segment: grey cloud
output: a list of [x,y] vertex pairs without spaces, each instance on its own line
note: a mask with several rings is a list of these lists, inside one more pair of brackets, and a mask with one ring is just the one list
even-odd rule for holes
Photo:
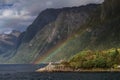
[[[6,17],[2,15],[2,13],[5,9],[6,8],[0,9],[0,17],[1,15],[0,22],[0,32],[2,32],[6,30],[16,29],[21,30],[27,29],[25,28],[33,22],[33,21],[38,15],[41,11],[47,8],[58,8],[67,7],[76,6],[85,5],[89,3],[101,3],[105,0],[0,0],[0,4],[1,2],[0,6],[2,4],[8,5],[6,4],[13,4],[12,6],[8,8],[7,6],[7,9],[13,10],[11,11],[16,12],[12,14],[13,18],[11,17]],[[13,16],[17,13],[18,14],[16,15],[21,17],[17,17]],[[24,17],[25,17],[27,16],[30,17],[25,19]],[[3,5],[2,7],[4,7]],[[7,15],[6,13],[5,15]],[[21,16],[22,14],[22,18]]]

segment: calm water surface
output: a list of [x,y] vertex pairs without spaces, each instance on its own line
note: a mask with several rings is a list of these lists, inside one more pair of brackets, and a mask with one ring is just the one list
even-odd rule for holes
[[27,64],[0,64],[0,80],[120,80],[120,73],[116,72],[107,72],[101,73],[103,72],[99,73],[95,72],[95,73],[86,72],[86,73],[84,72],[78,73],[72,72],[74,73],[70,72],[62,72],[46,73],[37,73],[34,71],[42,67],[46,66],[46,64],[35,65]]
[[66,73],[68,72],[64,73],[61,72],[57,73],[42,73],[28,72],[24,73],[26,72],[22,73],[10,73],[0,74],[0,80],[120,80],[120,73],[115,72],[111,72],[107,73],[109,72],[100,73],[94,72],[96,73],[87,73],[89,72],[83,73],[85,72],[79,73],[72,73],[70,72]]

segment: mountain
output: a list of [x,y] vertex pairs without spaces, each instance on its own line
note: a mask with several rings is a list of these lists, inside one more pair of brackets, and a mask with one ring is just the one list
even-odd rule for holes
[[[28,63],[40,56],[41,56],[47,53],[48,51],[57,46],[58,47],[62,45],[63,43],[64,42],[71,36],[79,29],[81,28],[81,25],[85,24],[89,17],[93,15],[93,13],[96,13],[96,9],[98,8],[98,5],[94,4],[90,4],[90,5],[78,7],[67,8],[59,9],[48,9],[40,13],[40,14],[37,18],[33,23],[33,24],[28,27],[27,31],[22,34],[24,36],[21,36],[22,38],[20,42],[20,45],[15,56],[13,57],[12,61],[16,63]],[[74,26],[76,27],[73,27]]]
[[21,32],[14,30],[9,34],[5,34],[5,33],[0,34],[0,57],[4,57],[4,58],[9,56],[12,51],[16,48],[17,44],[18,38]]
[[68,60],[67,59],[81,51],[90,49],[93,50],[100,50],[112,48],[119,48],[120,46],[120,37],[119,32],[120,26],[119,21],[120,23],[120,17],[119,13],[120,9],[119,3],[120,5],[120,1],[116,0],[105,0],[103,4],[91,4],[83,6],[77,7],[66,8],[58,9],[47,9],[44,11],[40,13],[40,14],[34,22],[29,26],[25,32],[20,35],[19,40],[19,44],[17,50],[15,54],[7,63],[38,63],[43,62],[58,61],[62,59]]
[[111,19],[115,17],[119,16],[120,12],[120,1],[118,0],[105,0],[102,6],[102,13],[101,17],[104,18],[111,18]]
[[18,31],[13,30],[10,34],[3,34],[5,33],[1,34],[0,35],[0,54],[3,54],[11,49],[14,49],[15,48],[17,44],[17,40],[20,34],[20,32]]

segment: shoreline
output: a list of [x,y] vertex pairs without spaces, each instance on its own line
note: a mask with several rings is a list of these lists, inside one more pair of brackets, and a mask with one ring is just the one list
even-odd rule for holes
[[120,72],[120,68],[91,68],[87,69],[83,68],[79,68],[75,69],[70,67],[70,66],[61,65],[60,63],[54,64],[56,63],[52,64],[54,63],[49,63],[48,65],[44,67],[37,70],[35,71],[38,72]]
[[83,69],[85,70],[81,69],[79,70],[36,70],[36,72],[120,72],[120,69]]

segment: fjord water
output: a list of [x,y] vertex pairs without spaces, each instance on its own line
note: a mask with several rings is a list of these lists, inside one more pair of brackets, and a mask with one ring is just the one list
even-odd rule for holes
[[118,72],[54,72],[48,73],[46,72],[40,73],[34,71],[40,68],[45,66],[46,64],[35,65],[29,64],[7,64],[5,65],[1,64],[0,67],[0,80],[120,80],[120,73]]
[[32,64],[0,64],[0,73],[2,74],[7,73],[11,73],[24,72],[36,72],[34,71],[40,68],[45,66],[47,64],[36,64],[38,65]]
[[86,72],[79,73],[75,73],[69,72],[65,73],[67,72],[62,73],[64,72],[50,73],[41,73],[29,72],[25,73],[26,72],[22,73],[13,73],[9,74],[11,73],[7,74],[0,74],[0,80],[120,80],[120,73],[114,72],[107,72],[101,73],[103,72],[99,73],[101,72],[97,73],[96,72],[94,73],[87,72],[85,73]]

